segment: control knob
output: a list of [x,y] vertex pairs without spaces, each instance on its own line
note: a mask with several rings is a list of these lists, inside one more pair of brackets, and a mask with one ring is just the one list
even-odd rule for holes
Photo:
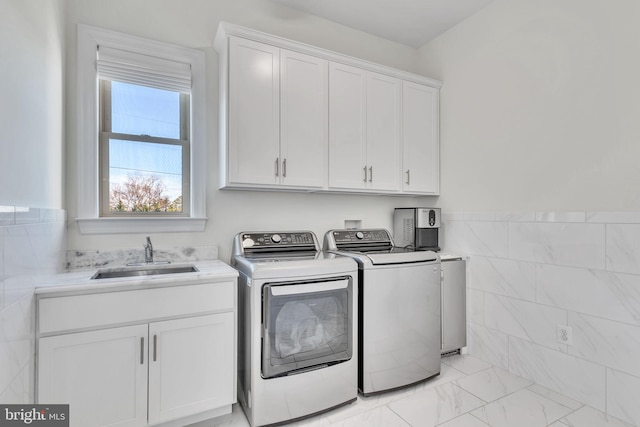
[[271,241],[276,244],[281,242],[282,239],[280,235],[279,234],[275,234],[271,236]]
[[364,238],[364,233],[359,231],[355,233],[356,238],[360,240]]

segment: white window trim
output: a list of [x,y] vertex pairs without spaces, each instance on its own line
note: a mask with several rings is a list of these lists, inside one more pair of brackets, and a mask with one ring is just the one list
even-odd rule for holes
[[[203,51],[186,48],[81,24],[78,24],[78,70],[77,80],[78,100],[77,109],[78,131],[77,137],[78,153],[78,191],[77,195],[78,215],[76,219],[82,234],[137,233],[181,231],[186,232],[204,231],[206,220],[206,106],[205,55]],[[191,217],[126,218],[99,217],[98,147],[98,84],[96,66],[96,51],[99,45],[129,50],[133,52],[161,57],[191,64],[192,74],[191,112]]]

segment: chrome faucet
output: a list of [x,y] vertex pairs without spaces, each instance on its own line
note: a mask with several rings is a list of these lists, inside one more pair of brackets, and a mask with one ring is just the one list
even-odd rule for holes
[[145,255],[145,263],[153,263],[153,248],[150,237],[148,235],[146,238],[146,242],[148,242],[144,245]]

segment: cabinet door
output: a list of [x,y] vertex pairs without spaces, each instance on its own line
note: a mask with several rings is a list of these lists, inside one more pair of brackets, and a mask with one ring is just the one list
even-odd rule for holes
[[282,183],[290,186],[321,187],[325,184],[328,138],[328,116],[327,109],[328,87],[328,63],[324,60],[303,54],[281,50],[281,142],[280,146]]
[[228,178],[230,183],[265,184],[275,184],[279,182],[279,165],[279,128],[279,49],[268,45],[238,38],[231,37],[229,41],[229,91],[228,98],[229,106],[228,129]]
[[152,323],[149,326],[149,424],[170,420],[235,403],[235,362],[234,357],[235,335],[234,312]]
[[368,188],[377,190],[396,191],[400,189],[400,132],[401,80],[375,73],[369,73],[367,77],[366,104],[366,111],[367,133],[366,131],[367,147]]
[[37,401],[42,404],[70,404],[70,423],[72,427],[117,426],[124,427],[143,426],[147,424],[147,366],[146,343],[148,331],[148,325],[134,326],[55,336],[38,339],[38,386]]
[[439,95],[438,89],[403,81],[403,191],[438,195],[439,191]]
[[330,63],[329,68],[329,182],[330,188],[359,189],[366,188],[367,178],[365,170],[366,164],[366,134],[365,71],[357,68],[335,63]]
[[466,264],[465,260],[453,260],[441,262],[442,276],[442,318],[441,322],[442,328],[442,344],[441,348],[442,352],[446,352],[456,350],[466,346]]

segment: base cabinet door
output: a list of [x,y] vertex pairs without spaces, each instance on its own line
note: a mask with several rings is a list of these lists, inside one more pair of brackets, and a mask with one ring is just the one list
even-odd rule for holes
[[466,346],[466,260],[458,260],[442,261],[441,266],[442,303],[441,310],[442,343],[441,348],[442,353],[458,350]]
[[235,400],[234,380],[235,370],[234,351],[234,313],[229,312],[218,314],[158,322],[149,324],[149,425],[232,404]]
[[77,427],[110,426],[128,427],[147,426],[147,346],[148,324],[125,327],[48,337],[39,339],[38,368],[38,394],[37,399],[39,404],[70,404],[70,426]]

